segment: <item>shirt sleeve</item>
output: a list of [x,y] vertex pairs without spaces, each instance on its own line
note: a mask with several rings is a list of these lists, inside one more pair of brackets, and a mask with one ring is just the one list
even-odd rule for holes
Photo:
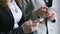
[[42,6],[46,6],[44,1],[42,0],[32,0],[33,6],[34,6],[34,10],[36,10],[40,8]]

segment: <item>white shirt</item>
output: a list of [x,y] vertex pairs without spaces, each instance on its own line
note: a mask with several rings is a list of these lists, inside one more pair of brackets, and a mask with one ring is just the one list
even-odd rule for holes
[[22,16],[22,11],[21,10],[17,5],[14,0],[12,2],[8,3],[8,5],[14,17],[14,28],[15,28],[19,27],[18,22],[21,20]]

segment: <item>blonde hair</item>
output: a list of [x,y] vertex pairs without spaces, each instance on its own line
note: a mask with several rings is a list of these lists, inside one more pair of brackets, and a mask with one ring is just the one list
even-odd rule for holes
[[0,6],[5,7],[7,6],[7,2],[9,1],[6,0],[0,0]]
[[19,3],[22,3],[22,0],[15,0]]
[[[8,6],[7,2],[9,1],[5,0],[0,0],[0,7],[2,7],[7,8]],[[16,2],[20,4],[21,2],[22,4],[22,0],[15,0]]]

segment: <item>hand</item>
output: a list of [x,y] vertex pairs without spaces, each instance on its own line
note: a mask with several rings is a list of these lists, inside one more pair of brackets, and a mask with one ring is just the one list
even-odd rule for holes
[[56,15],[55,11],[51,9],[47,8],[49,7],[43,6],[45,7],[42,7],[36,11],[36,15],[38,18],[38,16],[46,18],[44,17],[46,17],[50,20],[51,20],[55,19]]
[[37,23],[31,20],[30,20],[26,22],[21,25],[22,29],[23,29],[24,33],[29,33],[37,30],[38,28],[39,23]]
[[36,17],[40,16],[41,17],[46,17],[47,15],[47,11],[48,7],[46,6],[42,6],[41,8],[40,6],[40,10],[39,8],[36,12],[35,10]]
[[48,19],[50,20],[54,20],[56,17],[56,12],[54,10],[50,9],[46,10],[48,11],[47,16]]

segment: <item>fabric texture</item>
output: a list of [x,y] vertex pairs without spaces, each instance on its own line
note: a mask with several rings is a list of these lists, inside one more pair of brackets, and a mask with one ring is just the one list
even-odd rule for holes
[[24,34],[22,28],[18,27],[18,28],[11,30],[7,32],[0,32],[0,34]]

